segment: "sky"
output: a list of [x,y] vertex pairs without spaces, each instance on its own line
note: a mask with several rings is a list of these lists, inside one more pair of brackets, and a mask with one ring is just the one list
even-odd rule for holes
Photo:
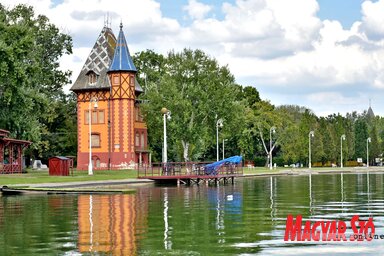
[[11,8],[20,2],[35,7],[36,14],[45,14],[62,32],[70,34],[73,38],[73,55],[61,58],[61,69],[73,71],[72,82],[76,79],[105,22],[105,16],[109,14],[112,29],[117,36],[121,20],[131,54],[148,49],[164,54],[171,50],[180,51],[184,48],[201,49],[210,56],[217,59],[221,65],[227,65],[236,78],[236,82],[244,86],[254,86],[260,93],[261,98],[275,105],[298,105],[310,108],[317,116],[325,116],[335,113],[345,114],[353,111],[360,113],[368,109],[370,102],[376,115],[384,116],[384,45],[384,0],[210,0],[34,0],[0,0],[1,5]]

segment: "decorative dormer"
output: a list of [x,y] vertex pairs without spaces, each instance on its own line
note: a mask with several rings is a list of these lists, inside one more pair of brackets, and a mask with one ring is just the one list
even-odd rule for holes
[[97,83],[99,76],[99,74],[98,74],[92,70],[89,70],[86,74],[86,75],[88,78],[88,84],[91,85],[95,85]]

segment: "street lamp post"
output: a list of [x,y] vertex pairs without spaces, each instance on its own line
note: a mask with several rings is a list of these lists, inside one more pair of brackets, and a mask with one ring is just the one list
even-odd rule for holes
[[309,168],[310,170],[312,166],[311,165],[311,138],[314,137],[314,131],[310,131],[308,137],[309,135]]
[[[223,127],[223,121],[222,119],[218,119],[216,122],[216,135],[217,139],[216,137],[217,141],[217,161],[219,161],[219,138],[218,131],[220,126],[220,128]],[[217,119],[217,114],[216,117]]]
[[270,160],[270,170],[272,170],[273,166],[272,168],[273,163],[272,156],[272,132],[275,133],[276,129],[273,125],[270,129],[270,148],[269,152]]
[[227,141],[227,139],[223,139],[223,147],[222,145],[223,149],[221,150],[223,150],[222,155],[223,153],[223,161],[225,158],[225,141]]
[[97,105],[98,99],[93,97],[93,98],[90,99],[89,106],[88,118],[89,126],[89,158],[88,171],[88,175],[93,175],[93,171],[92,156],[92,102],[94,105],[94,109],[97,109],[98,107],[98,103]]
[[145,90],[149,89],[147,87],[147,74],[145,73],[141,73],[140,76],[140,78],[144,78]]
[[340,165],[342,169],[343,167],[343,140],[347,139],[346,138],[346,135],[344,134],[340,136],[342,137],[340,139],[341,145],[340,143],[341,147],[341,163]]
[[371,137],[367,138],[367,167],[369,167],[369,148],[368,144],[371,142],[371,138],[369,138]]
[[166,119],[168,119],[168,121],[171,117],[171,113],[167,108],[163,107],[161,110],[161,112],[163,115],[164,131],[163,129],[164,134],[163,149],[163,164],[165,165],[167,162],[167,141],[166,124]]

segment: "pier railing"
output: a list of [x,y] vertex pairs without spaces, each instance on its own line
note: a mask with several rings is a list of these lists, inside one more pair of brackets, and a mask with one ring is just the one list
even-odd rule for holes
[[137,167],[138,171],[138,177],[143,178],[147,177],[166,176],[170,178],[173,176],[178,177],[183,176],[187,177],[202,176],[220,176],[224,175],[239,176],[243,174],[243,170],[241,164],[222,164],[215,168],[207,168],[207,165],[212,162],[169,162],[167,163],[153,163],[152,165],[140,166]]

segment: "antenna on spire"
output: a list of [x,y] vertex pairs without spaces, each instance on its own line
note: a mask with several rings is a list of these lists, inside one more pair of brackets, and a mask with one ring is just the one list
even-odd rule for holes
[[106,12],[108,13],[104,15],[104,27],[110,28],[111,26],[110,18],[109,16],[109,12]]

